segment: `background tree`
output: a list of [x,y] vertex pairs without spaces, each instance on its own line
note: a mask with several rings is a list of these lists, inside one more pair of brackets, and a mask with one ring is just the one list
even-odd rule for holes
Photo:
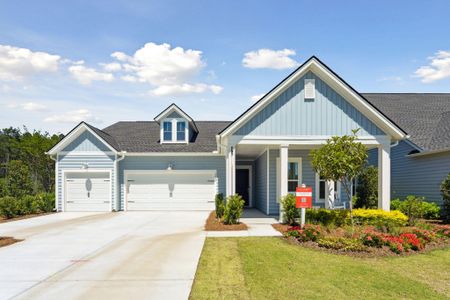
[[450,223],[450,173],[449,173],[446,179],[442,182],[441,187],[441,191],[443,198],[443,203],[441,212],[443,221],[447,223]]
[[17,160],[13,160],[9,162],[9,165],[5,183],[6,189],[8,196],[12,196],[17,198],[21,198],[25,195],[29,195],[33,193],[33,185],[31,180],[30,173],[28,166],[21,161]]
[[328,181],[340,181],[345,190],[349,200],[350,217],[353,227],[353,222],[351,186],[353,179],[360,175],[367,161],[367,147],[361,143],[356,141],[358,129],[352,131],[352,135],[335,136],[328,140],[325,145],[318,149],[312,150],[310,154],[313,168],[321,177]]
[[357,179],[358,182],[356,190],[356,195],[357,195],[355,203],[355,208],[376,208],[378,205],[378,169],[373,166],[365,167]]

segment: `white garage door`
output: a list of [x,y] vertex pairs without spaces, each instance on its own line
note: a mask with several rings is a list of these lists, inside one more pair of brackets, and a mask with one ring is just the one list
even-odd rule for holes
[[110,190],[111,186],[109,173],[103,172],[90,173],[70,173],[66,174],[66,193],[65,191],[66,198],[65,211],[110,211],[110,205],[111,197]]
[[166,173],[152,174],[147,173],[141,174],[135,174],[131,173],[126,176],[127,182],[127,210],[211,210],[214,206],[214,198],[216,193],[215,172],[197,172],[191,173],[171,171]]

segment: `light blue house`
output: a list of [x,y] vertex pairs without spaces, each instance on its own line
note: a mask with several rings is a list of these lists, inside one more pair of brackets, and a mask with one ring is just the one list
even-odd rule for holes
[[391,147],[407,137],[406,133],[386,115],[315,57],[312,57],[232,122],[196,121],[174,104],[163,111],[153,121],[131,122],[119,122],[101,130],[83,122],[66,135],[64,139],[48,152],[56,161],[56,190],[58,211],[165,210],[180,209],[213,209],[215,193],[229,195],[238,193],[244,197],[247,206],[254,207],[267,214],[280,214],[279,197],[292,192],[302,183],[313,187],[314,206],[333,206],[336,200],[342,201],[340,184],[322,180],[312,169],[309,156],[310,150],[322,146],[331,136],[350,134],[353,129],[360,128],[358,140],[377,153],[377,163],[379,170],[379,207],[389,211],[391,195]]

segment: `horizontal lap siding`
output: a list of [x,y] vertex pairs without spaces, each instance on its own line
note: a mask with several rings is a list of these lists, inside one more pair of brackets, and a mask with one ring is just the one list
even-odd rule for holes
[[[396,146],[391,148],[391,199],[400,198],[402,199],[409,195],[421,196],[426,198],[426,200],[436,202],[442,204],[442,196],[440,193],[440,187],[441,183],[450,171],[450,152],[415,157],[407,156],[415,148],[403,141]],[[371,150],[369,153],[369,163],[377,167],[377,161],[378,157],[377,152]]]
[[255,162],[256,187],[254,188],[256,197],[255,198],[255,207],[261,211],[267,214],[267,157],[268,153],[267,151],[257,158]]
[[169,164],[172,164],[174,170],[216,170],[218,179],[218,192],[225,194],[225,158],[221,156],[186,156],[181,157],[165,156],[148,156],[146,157],[127,157],[119,162],[120,201],[120,209],[123,210],[124,206],[125,193],[124,172],[126,170],[166,170]]
[[[361,128],[359,134],[365,136],[384,135],[384,133],[372,122],[324,82],[311,72],[310,72],[293,84],[234,133],[238,135],[273,136],[281,136],[336,135],[352,134],[351,129]],[[316,89],[316,95],[315,99],[304,99],[304,78],[315,79]]]
[[111,170],[111,191],[112,196],[111,200],[113,204],[113,208],[115,209],[114,205],[115,203],[115,190],[114,188],[115,184],[114,163],[115,157],[112,155],[106,155],[101,152],[97,155],[83,155],[78,151],[76,151],[66,155],[58,154],[58,172],[57,176],[58,184],[58,189],[57,193],[58,201],[58,211],[61,211],[63,207],[63,197],[62,193],[63,191],[62,187],[64,183],[63,180],[63,170],[69,171],[70,170],[81,170],[83,166],[87,165],[89,170],[101,169],[104,170]]
[[[270,166],[269,177],[269,192],[270,196],[269,201],[269,214],[279,214],[279,204],[277,200],[277,159],[279,156],[279,150],[270,150],[269,162]],[[302,183],[304,183],[308,186],[311,186],[313,191],[313,205],[321,205],[315,203],[315,173],[312,167],[311,162],[309,155],[310,150],[298,150],[290,149],[288,152],[288,156],[291,158],[296,157],[294,158],[302,157]]]

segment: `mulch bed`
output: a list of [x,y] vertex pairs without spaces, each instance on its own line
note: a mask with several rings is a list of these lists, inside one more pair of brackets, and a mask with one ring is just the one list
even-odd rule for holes
[[246,230],[248,229],[247,225],[243,223],[242,222],[238,224],[228,225],[225,224],[216,218],[215,210],[214,212],[213,210],[207,219],[205,225],[205,230],[208,231],[229,231]]
[[[353,251],[339,250],[321,247],[315,242],[311,241],[305,242],[301,242],[296,239],[292,237],[281,237],[291,244],[323,252],[329,253],[349,256],[354,257],[366,258],[375,257],[384,257],[391,256],[393,257],[406,256],[429,252],[433,250],[450,248],[450,240],[442,240],[431,242],[425,245],[424,249],[420,251],[413,251],[397,254],[391,251],[386,245],[381,248],[371,247],[367,247],[366,251]],[[290,225],[276,223],[271,226],[278,231],[283,234],[287,231]],[[339,229],[336,229],[331,232],[330,236],[342,236]]]
[[22,241],[22,240],[11,238],[13,237],[1,237],[0,235],[0,247],[2,247],[10,245],[15,243],[18,242]]
[[25,219],[42,216],[55,213],[56,212],[47,212],[49,213],[44,213],[32,214],[20,216],[12,218],[7,219],[5,218],[0,217],[0,223],[4,223],[14,221]]

